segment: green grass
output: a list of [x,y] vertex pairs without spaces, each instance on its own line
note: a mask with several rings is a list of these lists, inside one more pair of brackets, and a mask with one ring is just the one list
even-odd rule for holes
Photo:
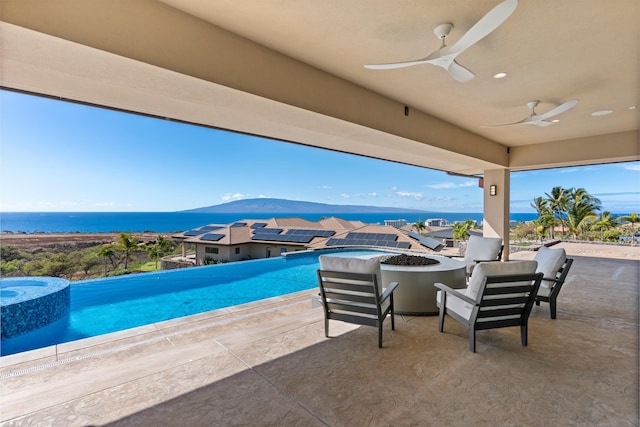
[[150,261],[140,265],[137,265],[135,269],[136,271],[147,272],[155,271],[159,270],[160,266],[160,264],[158,261],[158,268],[156,268],[156,262],[154,261]]

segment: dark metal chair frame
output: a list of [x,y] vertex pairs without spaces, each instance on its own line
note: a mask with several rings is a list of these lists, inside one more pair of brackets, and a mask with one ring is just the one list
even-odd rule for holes
[[536,306],[540,306],[540,302],[545,302],[549,303],[550,309],[550,316],[552,319],[556,319],[557,313],[557,298],[564,283],[567,275],[573,263],[573,258],[567,258],[557,273],[555,278],[543,277],[543,281],[549,281],[554,283],[548,296],[536,295],[535,302]]
[[[318,270],[318,277],[325,317],[325,336],[329,338],[329,319],[338,320],[350,323],[378,327],[378,347],[382,349],[382,335],[383,323],[389,313],[391,318],[391,330],[395,329],[393,294],[398,285],[397,281],[390,283],[381,296],[376,274],[367,274],[321,270]],[[382,306],[387,299],[389,304],[384,310]]]
[[[441,283],[433,284],[438,288],[442,290],[439,315],[439,332],[443,332],[445,313],[449,315],[468,327],[470,352],[476,352],[476,331],[506,327],[519,326],[521,330],[521,342],[523,346],[527,346],[528,340],[528,320],[543,274],[538,272],[533,274],[486,276],[479,290],[477,301]],[[446,308],[446,301],[448,293],[474,306],[468,320],[457,313]],[[481,321],[489,317],[498,319],[487,321]],[[503,318],[512,315],[517,315],[517,318]],[[508,307],[515,304],[522,305],[522,307]]]

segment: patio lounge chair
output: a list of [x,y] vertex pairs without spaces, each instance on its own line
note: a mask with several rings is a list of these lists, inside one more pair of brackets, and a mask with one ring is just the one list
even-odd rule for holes
[[391,330],[395,329],[393,298],[393,293],[397,286],[397,282],[391,283],[386,289],[382,289],[379,284],[380,270],[380,262],[378,258],[368,259],[348,258],[328,256],[320,256],[321,269],[317,270],[320,290],[325,317],[325,336],[329,338],[329,320],[333,319],[356,324],[378,327],[378,347],[382,349],[382,336],[383,322],[389,314],[391,321]]
[[471,235],[468,240],[466,249],[463,260],[466,265],[466,270],[467,280],[471,275],[477,263],[482,262],[497,261],[501,260],[503,248],[503,243],[501,238],[486,237]]
[[437,303],[439,307],[439,331],[443,333],[445,314],[449,315],[468,327],[470,351],[475,353],[476,343],[476,331],[504,327],[519,326],[521,331],[521,342],[523,346],[527,346],[528,336],[528,320],[543,273],[536,273],[537,261],[515,261],[513,262],[497,262],[479,263],[473,271],[468,287],[464,290],[456,290],[438,282],[434,285],[441,290],[437,294]]
[[555,249],[550,249],[542,245],[537,252],[534,259],[538,262],[537,272],[543,273],[543,278],[535,299],[535,303],[538,307],[541,301],[549,303],[550,309],[550,318],[556,319],[557,298],[573,262],[573,259],[567,258],[565,250],[561,248]]

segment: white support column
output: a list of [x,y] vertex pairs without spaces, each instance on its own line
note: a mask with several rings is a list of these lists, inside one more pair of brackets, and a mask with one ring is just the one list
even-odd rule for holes
[[[484,208],[483,235],[489,237],[502,237],[504,244],[503,257],[504,261],[509,259],[509,231],[510,209],[510,171],[506,169],[484,170]],[[493,185],[495,190],[495,195],[491,195]]]

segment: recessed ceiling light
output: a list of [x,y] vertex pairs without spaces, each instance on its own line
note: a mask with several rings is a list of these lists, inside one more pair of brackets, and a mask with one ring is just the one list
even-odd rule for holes
[[507,76],[507,73],[503,72],[500,72],[496,74],[492,78],[499,79],[503,78]]
[[613,110],[608,109],[606,110],[602,110],[591,113],[592,116],[602,116],[610,114],[614,112]]
[[561,121],[559,119],[555,119],[550,121],[553,123],[557,123]]
[[630,105],[629,110],[635,110],[636,108],[636,106],[634,105],[632,106],[631,107]]

